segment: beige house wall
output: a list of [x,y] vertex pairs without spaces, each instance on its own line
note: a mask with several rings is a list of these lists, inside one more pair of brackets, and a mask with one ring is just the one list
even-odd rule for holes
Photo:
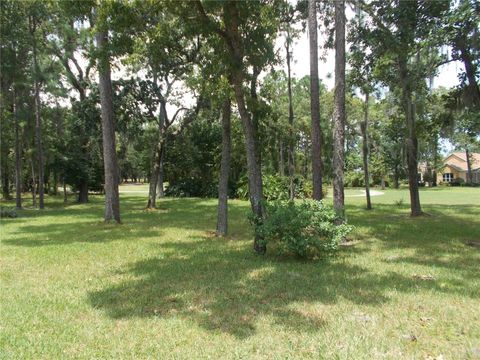
[[443,182],[443,174],[446,173],[452,173],[454,179],[460,178],[466,181],[466,172],[461,172],[447,165],[447,166],[444,167],[441,172],[437,173],[437,183],[439,183]]

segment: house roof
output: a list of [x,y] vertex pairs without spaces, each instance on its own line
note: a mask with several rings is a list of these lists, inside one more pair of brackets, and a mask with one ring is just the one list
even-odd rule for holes
[[[467,171],[468,169],[465,152],[454,152],[447,156],[444,161],[444,165],[447,165],[463,171]],[[470,153],[471,159],[471,166],[472,170],[480,169],[480,153]]]

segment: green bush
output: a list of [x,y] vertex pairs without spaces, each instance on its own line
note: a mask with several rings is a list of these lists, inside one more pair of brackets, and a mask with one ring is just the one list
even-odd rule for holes
[[176,182],[171,184],[169,183],[165,191],[165,196],[178,197],[218,197],[218,185],[215,183],[208,183],[204,181],[199,178],[188,178],[181,181]]
[[1,207],[0,208],[0,218],[15,218],[18,216],[15,208]]
[[306,200],[294,201],[284,201],[280,200],[275,202],[266,203],[266,218],[262,220],[252,218],[256,233],[262,238],[265,245],[272,243],[277,244],[281,253],[292,253],[304,257],[315,255],[327,256],[332,254],[336,250],[339,244],[354,227],[345,224],[335,225],[336,215],[332,207],[324,205],[322,201]]
[[454,180],[450,182],[450,186],[463,186],[465,183],[464,179],[460,178],[455,178]]
[[[263,193],[266,201],[283,200],[289,199],[290,182],[290,178],[286,176],[270,175],[263,175]],[[300,199],[311,198],[313,194],[313,188],[312,181],[308,180],[301,176],[294,176],[295,197]],[[241,180],[237,190],[237,198],[248,200],[248,180],[245,176]],[[323,186],[323,196],[327,196],[327,186]]]
[[344,183],[345,187],[365,187],[364,174],[363,172],[354,171],[350,171],[345,173]]

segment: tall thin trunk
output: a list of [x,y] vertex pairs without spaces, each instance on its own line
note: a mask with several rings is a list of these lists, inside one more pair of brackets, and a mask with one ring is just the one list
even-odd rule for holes
[[228,229],[228,185],[230,165],[231,149],[231,103],[230,98],[226,98],[223,103],[222,112],[222,149],[221,156],[220,173],[218,191],[218,209],[216,233],[220,236],[226,236]]
[[39,208],[44,210],[44,165],[43,146],[42,135],[41,108],[39,76],[39,67],[37,59],[36,25],[37,26],[35,17],[30,17],[30,30],[32,38],[34,75],[34,89],[35,111],[35,137],[38,166],[38,181],[39,203]]
[[[259,220],[263,219],[265,215],[262,202],[263,200],[263,188],[261,166],[258,155],[257,140],[257,130],[247,111],[244,94],[242,77],[237,73],[233,80],[234,90],[238,108],[242,122],[245,139],[247,158],[247,162],[249,186],[249,194],[252,210]],[[266,252],[266,246],[262,244],[259,234],[255,234],[254,246],[254,250],[258,253],[262,254]]]
[[[6,134],[6,130],[2,128],[3,122],[0,126],[0,134],[2,135],[0,141],[1,152],[0,157],[0,173],[2,192],[2,196],[4,200],[11,200],[10,187],[10,171],[8,161],[8,157],[9,149],[8,144],[5,138]],[[3,93],[2,96],[3,98]]]
[[465,152],[467,165],[467,172],[466,183],[471,185],[473,182],[473,176],[471,162],[470,154],[468,148],[465,148]]
[[370,193],[370,181],[368,160],[369,156],[368,134],[369,108],[369,93],[368,90],[365,94],[364,115],[364,120],[361,124],[361,129],[363,141],[362,144],[363,166],[364,170],[364,176],[366,197],[367,205],[367,209],[370,210],[372,209]]
[[81,179],[78,185],[78,195],[77,202],[80,203],[87,203],[88,201],[88,184],[86,179]]
[[65,178],[63,178],[63,202],[66,204],[68,200],[67,190],[66,185]]
[[15,177],[16,199],[16,208],[21,210],[22,206],[22,177],[21,172],[22,168],[20,143],[19,128],[20,127],[19,122],[18,107],[16,93],[16,89],[14,86],[13,91],[13,98],[15,129]]
[[344,165],[345,129],[345,67],[346,63],[345,52],[345,2],[342,0],[335,1],[335,79],[334,102],[335,103],[334,116],[333,151],[333,205],[338,217],[343,220],[345,216],[344,191]]
[[433,161],[432,181],[432,187],[436,187],[437,185],[437,172],[436,170],[438,166],[438,134],[436,134],[435,137],[434,143],[434,147],[433,152],[434,150]]
[[290,41],[291,43],[290,32],[287,27],[287,37],[285,45],[286,49],[287,71],[287,78],[288,100],[289,115],[288,118],[289,122],[288,141],[288,174],[290,179],[289,194],[290,199],[293,200],[295,197],[295,186],[294,182],[295,170],[295,153],[294,151],[295,147],[294,130],[293,132],[294,120],[292,92],[291,69],[291,62]]
[[[232,1],[224,3],[224,14],[223,18],[225,25],[226,32],[224,38],[229,44],[230,54],[234,63],[231,67],[230,77],[230,81],[233,86],[238,109],[244,132],[247,158],[247,164],[249,184],[249,194],[252,210],[259,222],[265,217],[265,213],[263,205],[263,188],[260,150],[258,142],[257,126],[256,122],[250,116],[247,110],[243,85],[244,78],[242,66],[244,55],[244,47],[242,38],[239,31],[239,15],[236,2]],[[258,253],[263,255],[266,251],[266,246],[262,241],[261,235],[256,232],[254,242],[254,250]],[[254,93],[254,83],[252,80],[252,93]]]
[[34,163],[33,158],[31,161],[32,180],[32,206],[35,207],[37,206],[37,200],[36,195],[37,195],[36,177]]
[[395,163],[394,168],[394,187],[395,189],[399,189],[399,179],[400,177],[399,172],[398,165],[399,164]]
[[408,130],[408,138],[406,139],[407,157],[407,163],[409,183],[410,199],[411,215],[412,217],[419,216],[423,214],[421,209],[418,182],[418,162],[417,158],[418,148],[418,141],[416,135],[415,117],[416,117],[414,106],[412,99],[412,95],[408,81],[407,65],[405,59],[401,59],[399,62],[399,66],[402,90],[402,99]]
[[52,195],[58,195],[58,173],[56,169],[53,169],[52,180]]
[[323,167],[321,153],[322,136],[320,124],[319,84],[318,69],[318,54],[317,31],[317,23],[316,0],[308,0],[308,22],[310,53],[310,83],[311,117],[312,166],[313,180],[313,199],[317,200],[321,200],[323,196],[322,189],[322,171]]
[[98,62],[99,82],[99,88],[101,104],[102,133],[103,137],[103,149],[105,182],[105,211],[104,218],[106,222],[114,221],[120,224],[120,213],[119,190],[118,186],[119,176],[115,140],[115,125],[113,107],[112,95],[111,72],[108,54],[106,54],[108,46],[108,36],[106,30],[99,30],[96,36],[97,46],[101,56]]
[[149,195],[147,203],[147,208],[156,208],[157,188],[157,183],[160,176],[160,168],[161,164],[162,150],[164,138],[164,126],[166,118],[166,106],[165,102],[161,102],[160,112],[159,117],[158,140],[156,145],[154,149],[152,160],[152,164],[149,188]]
[[166,147],[165,140],[164,140],[162,145],[161,148],[160,158],[159,169],[159,173],[157,183],[156,198],[158,199],[163,198],[165,197],[164,186],[164,160]]
[[279,147],[278,152],[279,150],[279,175],[283,177],[285,174],[285,170],[284,172],[285,167],[284,156],[284,146],[282,138],[280,134],[278,142]]

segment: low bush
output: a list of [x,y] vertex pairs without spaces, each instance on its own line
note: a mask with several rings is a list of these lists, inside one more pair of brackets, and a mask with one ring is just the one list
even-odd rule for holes
[[14,218],[18,217],[18,215],[15,208],[1,207],[0,208],[0,218]]
[[256,233],[261,237],[265,245],[272,243],[277,244],[280,252],[285,253],[292,253],[302,257],[309,257],[314,255],[318,255],[324,257],[330,255],[336,251],[339,244],[354,227],[345,224],[335,225],[337,217],[332,207],[326,205],[321,201],[308,200],[292,201],[277,201],[266,203],[266,218],[262,220],[256,218],[252,218]]
[[203,181],[199,178],[188,178],[181,181],[174,183],[168,185],[165,191],[165,196],[178,197],[217,197],[218,193],[218,187],[216,183],[207,183]]
[[[290,187],[290,178],[286,176],[270,175],[263,175],[263,192],[265,200],[270,201],[281,200],[285,200],[289,199]],[[306,198],[311,198],[313,194],[313,188],[312,181],[308,180],[301,176],[295,176],[294,178],[295,198],[305,199]],[[246,200],[248,199],[248,180],[246,177],[241,179],[237,189],[237,197]],[[324,198],[327,194],[327,186],[324,185],[322,189]]]
[[450,182],[450,186],[463,186],[465,183],[464,179],[460,178],[455,178],[454,180]]

